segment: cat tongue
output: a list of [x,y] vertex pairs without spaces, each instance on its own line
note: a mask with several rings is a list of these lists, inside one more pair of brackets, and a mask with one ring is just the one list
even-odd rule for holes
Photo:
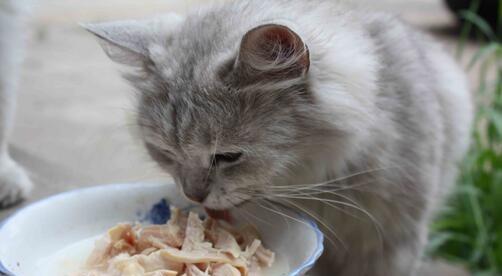
[[229,223],[231,223],[233,219],[230,213],[230,211],[226,210],[217,210],[206,208],[205,209],[205,210],[209,217],[210,217],[217,220],[223,220]]

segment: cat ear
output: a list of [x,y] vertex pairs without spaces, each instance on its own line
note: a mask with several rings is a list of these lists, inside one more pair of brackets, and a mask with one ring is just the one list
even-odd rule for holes
[[172,30],[184,20],[183,17],[173,14],[172,14],[148,20],[139,20],[117,21],[92,24],[81,24],[81,26],[98,37],[99,41],[105,52],[113,61],[123,64],[138,67],[143,66],[146,62],[150,60],[149,54],[149,47],[156,42],[166,38]]
[[246,33],[241,42],[238,59],[237,60],[237,66],[249,72],[260,75],[264,74],[270,76],[284,78],[294,78],[303,76],[308,72],[310,64],[310,60],[308,47],[302,40],[299,35],[286,26],[274,24],[267,24],[255,28]]

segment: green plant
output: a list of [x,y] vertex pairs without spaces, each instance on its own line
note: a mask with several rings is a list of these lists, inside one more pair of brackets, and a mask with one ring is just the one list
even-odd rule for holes
[[469,68],[479,65],[480,80],[475,97],[477,101],[477,110],[473,132],[473,139],[471,148],[465,161],[462,165],[457,192],[453,195],[448,208],[444,213],[433,225],[429,250],[431,255],[464,264],[468,268],[477,276],[502,275],[502,43],[494,30],[480,17],[475,12],[476,4],[474,0],[472,10],[462,12],[462,16],[466,19],[466,25],[463,30],[459,49],[461,54],[467,37],[473,26],[481,33],[485,41],[480,49],[472,58]]

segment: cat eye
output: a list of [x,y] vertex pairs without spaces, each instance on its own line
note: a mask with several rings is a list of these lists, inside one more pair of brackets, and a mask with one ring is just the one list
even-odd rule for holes
[[234,163],[238,161],[241,158],[242,154],[241,152],[237,152],[233,153],[232,152],[228,152],[228,153],[215,154],[212,160],[213,166],[217,165],[221,163]]

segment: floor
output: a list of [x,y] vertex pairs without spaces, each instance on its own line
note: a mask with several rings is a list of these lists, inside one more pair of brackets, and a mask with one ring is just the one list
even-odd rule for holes
[[[133,110],[131,89],[121,80],[118,67],[108,60],[92,36],[82,30],[76,23],[127,18],[139,18],[168,11],[185,12],[194,6],[207,1],[197,0],[40,0],[34,4],[31,28],[28,37],[28,47],[22,75],[16,123],[11,142],[12,155],[29,170],[36,185],[33,195],[25,204],[67,190],[89,186],[120,182],[165,180],[169,177],[157,170],[154,164],[147,158],[130,128]],[[439,0],[358,0],[360,7],[390,11],[399,14],[407,21],[434,34],[452,51],[455,49],[454,20]],[[13,212],[16,208],[0,211],[0,220]],[[469,50],[475,49],[475,45],[470,45]]]

